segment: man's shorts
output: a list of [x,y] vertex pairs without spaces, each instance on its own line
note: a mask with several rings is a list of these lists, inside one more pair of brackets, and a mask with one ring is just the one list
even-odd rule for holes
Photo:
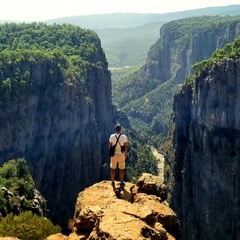
[[118,168],[122,170],[125,169],[125,155],[123,154],[118,154],[114,155],[112,158],[111,156],[110,167],[112,169],[116,169],[117,167],[117,162],[118,164]]

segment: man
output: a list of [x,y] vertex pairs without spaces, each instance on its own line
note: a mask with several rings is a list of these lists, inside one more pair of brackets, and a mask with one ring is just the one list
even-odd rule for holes
[[115,153],[113,157],[111,157],[110,166],[111,184],[113,186],[115,186],[115,174],[117,166],[118,163],[119,173],[120,183],[120,187],[124,187],[125,186],[124,177],[125,165],[125,161],[127,157],[128,148],[127,141],[127,137],[122,133],[122,129],[121,124],[117,124],[115,127],[116,133],[111,135],[109,139],[109,148],[117,142],[117,138],[118,138],[118,142],[115,149]]

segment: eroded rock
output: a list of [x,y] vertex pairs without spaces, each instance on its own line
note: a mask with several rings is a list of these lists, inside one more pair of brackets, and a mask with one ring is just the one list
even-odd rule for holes
[[166,190],[165,186],[159,181],[158,177],[150,174],[143,174],[138,181],[136,185],[131,183],[127,182],[124,190],[117,195],[117,190],[111,186],[109,181],[103,181],[95,184],[79,193],[75,207],[73,235],[68,236],[70,240],[74,235],[74,239],[115,239],[119,240],[130,239],[134,240],[149,239],[177,239],[181,233],[180,224],[174,211],[167,206],[163,201]]

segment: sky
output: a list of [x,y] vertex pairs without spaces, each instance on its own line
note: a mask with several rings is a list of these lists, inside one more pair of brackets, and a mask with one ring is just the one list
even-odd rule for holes
[[41,21],[64,17],[95,14],[101,14],[121,12],[126,13],[164,13],[209,7],[216,6],[225,6],[229,5],[240,4],[240,0],[165,0],[115,0],[40,0],[1,0],[0,9],[0,20],[27,21]]

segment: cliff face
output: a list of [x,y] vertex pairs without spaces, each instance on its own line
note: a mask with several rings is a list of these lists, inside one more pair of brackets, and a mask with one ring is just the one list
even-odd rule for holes
[[[130,101],[125,104],[124,109],[128,114],[135,118],[140,119],[148,124],[155,133],[166,133],[168,128],[168,121],[171,114],[174,94],[179,88],[179,84],[182,84],[187,76],[191,76],[193,72],[192,66],[196,63],[208,59],[216,49],[224,47],[228,43],[233,41],[236,37],[240,35],[240,18],[222,17],[212,17],[206,16],[204,17],[182,19],[170,22],[163,25],[160,30],[160,39],[149,49],[148,57],[145,64],[138,74],[128,84],[129,97]],[[137,88],[139,93],[135,93]]]
[[27,160],[36,186],[47,200],[47,206],[50,211],[50,217],[56,224],[67,225],[68,218],[72,216],[76,197],[79,191],[85,187],[98,181],[101,175],[102,166],[108,157],[107,152],[108,138],[113,126],[113,113],[111,99],[111,80],[104,54],[98,56],[103,67],[88,69],[82,81],[65,79],[56,62],[52,61],[23,62],[16,64],[5,65],[1,70],[0,75],[1,83],[8,78],[14,78],[13,74],[17,68],[22,72],[30,72],[30,78],[26,84],[18,82],[16,87],[12,85],[8,92],[1,88],[0,114],[0,164],[8,160],[23,157]]
[[213,70],[204,78],[198,78],[193,86],[188,85],[182,89],[180,93],[176,95],[174,102],[174,113],[173,122],[175,126],[173,132],[173,146],[174,158],[170,160],[170,166],[172,167],[175,184],[172,191],[171,200],[171,205],[176,212],[181,222],[184,239],[240,239],[240,212],[239,208],[240,198],[240,177],[239,173],[240,169],[240,120],[240,61],[230,61],[225,60],[217,69]]
[[[228,43],[233,41],[236,37],[240,35],[240,25],[239,20],[224,22],[224,18],[214,17],[216,18],[208,17],[206,15],[206,19],[202,18],[192,18],[175,21],[165,24],[160,30],[160,39],[151,47],[145,67],[145,71],[149,72],[153,79],[158,79],[162,82],[168,81],[169,79],[174,78],[176,83],[182,83],[187,76],[191,76],[193,73],[192,66],[196,63],[209,58],[215,50],[221,48]],[[218,22],[220,25],[210,24],[207,22]]]

